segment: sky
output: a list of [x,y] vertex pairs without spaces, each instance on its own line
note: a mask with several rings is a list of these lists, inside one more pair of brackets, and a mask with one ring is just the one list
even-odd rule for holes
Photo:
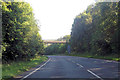
[[92,3],[94,3],[94,0],[25,0],[26,2],[30,3],[30,4],[33,9],[34,15],[35,13],[35,18],[37,19],[40,29],[40,35],[41,35],[43,40],[52,40],[57,39],[66,35],[70,35],[71,31],[72,25],[76,16],[83,12],[87,7],[89,5]]

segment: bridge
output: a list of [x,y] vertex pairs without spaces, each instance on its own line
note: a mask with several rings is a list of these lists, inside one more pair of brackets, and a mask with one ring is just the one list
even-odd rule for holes
[[48,46],[52,44],[66,44],[66,41],[53,41],[43,40],[43,42],[44,42],[46,46]]
[[66,44],[66,41],[44,41],[46,40],[42,41],[46,44]]

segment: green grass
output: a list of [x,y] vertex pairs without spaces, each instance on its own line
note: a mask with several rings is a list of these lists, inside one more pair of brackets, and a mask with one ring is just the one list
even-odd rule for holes
[[4,79],[11,78],[24,72],[29,70],[29,69],[38,65],[42,62],[47,60],[47,57],[45,56],[38,56],[32,59],[29,60],[31,61],[25,61],[13,62],[10,64],[3,64],[2,67],[2,78]]
[[0,80],[1,80],[2,76],[2,57],[1,48],[1,44],[0,47]]
[[76,54],[72,53],[70,54],[66,54],[70,56],[74,56],[85,57],[90,58],[103,59],[109,60],[120,61],[120,57],[119,57],[116,55],[111,55],[113,54],[105,56],[95,55],[86,53],[80,54]]

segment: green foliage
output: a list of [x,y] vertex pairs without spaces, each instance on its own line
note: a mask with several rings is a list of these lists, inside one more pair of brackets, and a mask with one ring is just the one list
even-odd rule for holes
[[93,5],[88,6],[87,10],[82,13],[76,17],[72,26],[71,38],[70,40],[71,48],[73,52],[82,53],[88,52],[95,55],[107,55],[111,54],[116,55],[119,53],[120,53],[120,43],[118,39],[119,37],[120,31],[118,27],[118,3],[116,2],[103,2],[101,3],[97,3]]
[[71,35],[65,35],[65,36],[57,39],[57,41],[65,41],[69,42],[70,36]]
[[68,43],[64,44],[51,44],[51,45],[46,47],[45,50],[45,54],[63,54],[67,52],[67,47],[69,43],[70,35],[66,35],[62,37],[57,39],[57,41],[66,41]]
[[65,44],[53,44],[51,45],[47,47],[46,46],[45,53],[48,54],[52,55],[55,54],[64,54],[67,50],[67,45]]
[[3,51],[2,58],[3,56],[3,61],[16,60],[27,58],[29,59],[29,58],[33,57],[38,54],[41,54],[43,51],[44,46],[43,44],[43,40],[42,42],[41,37],[38,31],[39,31],[39,30],[38,26],[34,17],[34,15],[32,11],[33,11],[29,4],[25,2],[2,2],[2,32],[3,36],[2,37],[3,41],[2,46],[3,44],[2,53]]
[[90,58],[103,59],[109,60],[120,61],[120,58],[116,55],[108,55],[104,56],[91,54],[87,52],[83,54],[70,53],[72,54],[67,54],[65,55],[74,56],[85,57]]
[[42,62],[47,60],[47,57],[45,56],[37,56],[34,58],[30,59],[30,61],[23,61],[13,62],[9,64],[3,64],[2,67],[2,78],[5,79],[9,78],[14,77],[19,74],[20,74],[25,71],[28,71],[29,69],[38,65]]
[[69,43],[70,35],[66,35],[62,37],[57,39],[57,41],[66,41],[68,43],[64,44],[52,44],[49,46],[45,48],[45,53],[48,54],[63,54],[67,52],[67,47]]

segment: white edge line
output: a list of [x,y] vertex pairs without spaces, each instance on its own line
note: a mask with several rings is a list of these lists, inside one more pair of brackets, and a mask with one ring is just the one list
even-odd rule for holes
[[102,78],[91,71],[90,70],[86,70],[101,80],[104,80]]
[[50,59],[38,68],[33,71],[27,75],[25,76],[21,79],[19,80],[22,80],[26,78],[38,70],[48,63],[50,60]]

